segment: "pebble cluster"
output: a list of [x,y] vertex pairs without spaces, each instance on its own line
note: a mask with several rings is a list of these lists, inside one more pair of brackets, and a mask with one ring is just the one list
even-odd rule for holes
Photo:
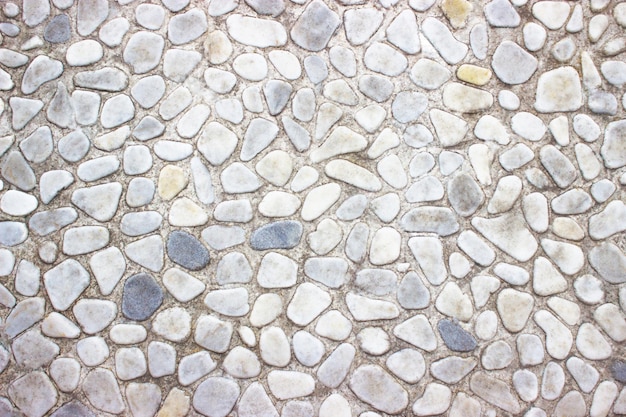
[[601,416],[626,414],[626,253],[626,117],[626,3],[612,0],[206,0],[27,0],[2,3],[0,23],[0,345],[0,416],[268,417],[495,416]]

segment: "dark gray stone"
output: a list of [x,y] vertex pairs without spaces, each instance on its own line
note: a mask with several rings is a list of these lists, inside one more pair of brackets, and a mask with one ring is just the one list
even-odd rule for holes
[[124,286],[122,301],[122,312],[125,317],[132,320],[142,321],[147,319],[161,306],[163,299],[163,294],[162,290],[152,276],[145,273],[139,273],[127,279]]
[[292,27],[291,33],[291,37],[296,44],[305,49],[316,52],[325,48],[333,34],[339,26],[341,21],[338,15],[329,8],[325,3],[320,0],[313,0],[307,7]]
[[380,103],[386,101],[391,95],[393,93],[394,87],[393,83],[386,78],[374,75],[362,75],[359,80],[358,88],[364,95],[373,100]]
[[179,231],[175,231],[169,234],[167,245],[167,253],[169,258],[174,262],[192,271],[196,271],[206,267],[210,260],[209,252],[199,240],[187,232]]
[[416,272],[408,272],[402,280],[397,291],[397,298],[400,305],[406,309],[422,309],[428,307],[430,300],[430,293]]
[[71,33],[70,20],[68,16],[64,14],[54,16],[46,26],[44,32],[44,39],[51,43],[62,43],[66,42],[70,39]]
[[282,112],[289,100],[292,90],[291,85],[281,80],[269,80],[266,84],[263,90],[268,106],[269,113],[274,116]]
[[473,350],[477,347],[477,343],[474,337],[466,331],[455,321],[445,319],[438,322],[438,330],[445,344],[450,350],[458,352],[469,352]]
[[95,415],[83,404],[77,401],[73,401],[65,404],[56,410],[50,417],[95,417]]
[[612,364],[611,369],[611,371],[614,378],[618,381],[622,383],[626,383],[626,362],[622,361],[616,361]]
[[295,247],[300,241],[303,230],[301,223],[294,221],[280,221],[268,224],[259,228],[253,232],[250,239],[250,243],[253,249],[257,250],[280,249],[289,249]]

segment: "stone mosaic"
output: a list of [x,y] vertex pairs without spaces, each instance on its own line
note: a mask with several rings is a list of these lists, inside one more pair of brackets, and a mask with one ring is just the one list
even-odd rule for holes
[[626,3],[613,0],[27,0],[1,3],[0,32],[0,416],[268,417],[495,416],[602,416],[626,414],[626,201]]

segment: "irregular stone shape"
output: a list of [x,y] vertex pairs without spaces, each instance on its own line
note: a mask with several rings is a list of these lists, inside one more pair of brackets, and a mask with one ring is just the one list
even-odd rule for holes
[[122,312],[125,317],[132,320],[142,321],[147,319],[161,306],[163,299],[163,292],[155,280],[149,275],[145,273],[139,273],[128,278],[125,283],[122,300]]
[[359,78],[358,86],[359,90],[366,96],[379,103],[381,103],[389,99],[392,93],[393,93],[394,85],[391,81],[384,77],[375,75],[364,75]]
[[481,358],[482,367],[488,370],[501,369],[505,368],[513,361],[513,352],[509,344],[503,341],[496,341],[486,347],[483,351]]
[[623,145],[626,135],[626,120],[620,120],[609,123],[605,129],[604,140],[601,148],[600,153],[604,161],[604,165],[608,168],[614,169],[622,167],[626,165],[626,150]]
[[16,151],[11,151],[4,159],[3,163],[0,169],[3,178],[23,191],[30,191],[36,186],[36,178],[32,169],[20,152]]
[[425,206],[412,209],[402,217],[400,224],[405,231],[412,232],[436,233],[440,236],[447,236],[455,233],[459,230],[459,225],[454,214],[450,209],[442,207],[433,207]]
[[317,257],[315,258],[309,258],[305,261],[304,268],[304,273],[310,278],[331,288],[340,288],[348,279],[347,275],[349,264],[341,258],[331,257]]
[[402,73],[407,68],[408,62],[406,58],[399,52],[393,48],[383,43],[375,42],[366,49],[364,56],[364,63],[367,68],[375,72],[378,72],[388,76],[396,76]]
[[40,86],[49,81],[58,78],[63,72],[63,64],[57,60],[49,58],[44,55],[40,55],[33,59],[25,71],[22,80],[21,92],[28,95],[37,91]]
[[280,221],[265,225],[255,230],[250,237],[250,243],[253,249],[257,250],[280,249],[291,249],[299,244],[302,234],[302,225],[296,221]]
[[44,316],[45,304],[45,300],[42,298],[36,297],[34,298],[28,298],[15,305],[5,321],[5,332],[9,338],[13,338],[36,323],[42,320]]
[[461,216],[466,217],[472,215],[480,206],[484,200],[484,195],[480,187],[472,177],[465,173],[461,173],[453,178],[448,184],[448,198],[455,211]]
[[295,285],[297,278],[297,272],[298,268],[297,263],[290,258],[275,252],[269,252],[262,259],[257,275],[257,280],[260,286],[264,288],[287,288]]
[[454,356],[449,356],[432,363],[430,369],[431,374],[436,378],[448,384],[455,384],[462,380],[466,376],[475,368],[478,363],[476,359],[471,357],[465,358]]
[[230,413],[240,395],[240,390],[238,385],[235,381],[221,377],[210,377],[201,383],[196,389],[193,396],[192,404],[194,409],[200,413],[207,416],[224,417]]
[[340,17],[321,1],[317,0],[310,3],[293,25],[290,34],[293,41],[299,46],[307,50],[315,52],[324,49],[341,22]]
[[426,236],[410,237],[408,244],[423,273],[429,282],[434,285],[439,285],[447,278],[447,272],[443,257],[443,247],[440,240],[437,238]]
[[156,67],[160,62],[165,42],[161,36],[151,32],[139,31],[132,36],[127,43],[123,53],[123,58],[125,62],[133,67],[133,73],[140,74],[148,72]]
[[225,192],[233,194],[252,192],[261,187],[261,183],[258,178],[253,172],[240,162],[235,162],[224,169],[220,175],[220,179]]
[[227,18],[226,23],[229,35],[237,42],[247,45],[261,48],[283,46],[287,41],[287,34],[283,25],[276,21],[254,18],[237,14],[233,14]]
[[74,76],[74,84],[80,87],[103,91],[116,92],[124,90],[128,85],[128,76],[122,71],[116,68],[110,67],[106,67],[101,69],[92,71],[86,71],[78,73]]
[[72,401],[66,403],[55,411],[50,417],[96,417],[89,408],[82,403],[78,401]]
[[423,283],[422,280],[416,272],[410,272],[405,275],[397,289],[397,298],[400,305],[406,309],[421,309],[427,307],[430,302],[430,292]]
[[408,54],[417,54],[421,49],[417,24],[415,14],[408,10],[404,10],[396,16],[386,30],[387,40]]
[[618,342],[623,342],[626,338],[626,321],[621,314],[619,308],[614,304],[606,303],[596,309],[594,313],[594,318],[605,332],[614,340]]
[[537,242],[528,230],[520,216],[513,214],[507,214],[497,218],[487,219],[476,217],[472,219],[471,223],[479,232],[500,249],[521,262],[526,262],[533,256],[538,247]]
[[9,385],[7,390],[9,397],[25,415],[39,417],[45,415],[56,403],[58,399],[58,394],[54,386],[46,374],[40,371],[34,371],[18,378]]
[[204,300],[205,305],[223,315],[235,317],[239,317],[248,313],[249,309],[248,298],[249,300],[249,294],[245,288],[232,288],[234,289],[216,290],[208,293]]
[[340,126],[334,129],[320,147],[311,152],[311,160],[314,162],[320,162],[338,155],[362,151],[367,147],[368,143],[365,137],[344,126]]
[[346,295],[346,303],[350,312],[354,318],[358,321],[382,320],[395,318],[399,315],[399,311],[395,304],[389,302],[361,296],[351,292]]
[[355,356],[356,351],[354,347],[346,342],[338,346],[319,367],[317,373],[318,380],[324,385],[331,388],[336,388],[341,384],[347,375]]
[[511,332],[519,332],[524,328],[531,313],[534,305],[534,300],[530,294],[509,288],[506,288],[498,294],[497,304],[497,309],[504,327]]
[[554,359],[564,359],[570,352],[573,342],[573,338],[569,329],[558,320],[552,314],[545,310],[540,310],[534,314],[534,321],[543,329],[546,334],[546,350]]
[[30,99],[18,97],[11,97],[9,100],[9,105],[12,111],[12,117],[11,119],[13,130],[21,130],[36,116],[43,107],[43,102],[39,100]]
[[477,395],[486,401],[504,410],[513,414],[519,413],[522,409],[520,404],[516,398],[511,392],[509,385],[504,382],[489,375],[483,372],[476,372],[470,380],[470,389]]
[[79,255],[88,253],[103,248],[109,243],[110,237],[108,229],[101,226],[83,226],[69,229],[64,233],[63,240],[63,253],[67,255]]
[[113,182],[75,190],[72,194],[71,200],[73,204],[90,216],[99,221],[104,222],[108,221],[115,215],[123,189],[121,183]]
[[154,272],[159,272],[163,266],[163,257],[164,251],[162,238],[156,234],[133,242],[127,245],[124,250],[128,258]]
[[534,106],[537,111],[544,113],[568,111],[574,111],[579,109],[583,103],[582,91],[578,72],[572,67],[567,66],[558,68],[554,70],[543,73],[539,78],[536,93],[536,100]]
[[412,410],[414,414],[419,416],[424,415],[432,415],[444,413],[449,408],[452,397],[452,392],[447,386],[432,382],[425,387],[422,397],[418,399],[413,405]]
[[59,346],[48,339],[42,336],[38,330],[30,330],[14,340],[11,347],[15,359],[18,366],[28,369],[37,369],[48,365],[59,353]]
[[454,65],[461,61],[465,56],[469,48],[463,43],[455,38],[447,26],[438,20],[432,17],[427,17],[422,23],[422,32],[439,53],[444,60],[450,65]]
[[[298,286],[287,308],[287,317],[293,322],[301,326],[306,326],[311,322],[329,306],[331,302],[331,298],[329,294],[315,285],[310,283],[304,283]],[[310,299],[317,299],[318,303],[310,303]]]
[[353,372],[349,382],[350,389],[354,392],[357,397],[366,403],[381,411],[392,414],[397,414],[406,408],[408,404],[408,394],[401,385],[396,382],[384,369],[376,365],[362,365]]
[[618,284],[626,282],[626,255],[614,244],[610,242],[604,242],[601,244],[591,249],[588,254],[588,260],[593,269],[597,271],[601,278],[612,284]]
[[198,38],[206,32],[208,26],[205,12],[198,8],[193,8],[184,13],[177,14],[171,18],[168,24],[168,39],[175,45],[181,45],[192,41]]
[[89,284],[90,280],[90,276],[86,269],[79,263],[72,259],[68,259],[48,271],[43,275],[44,281],[44,285],[49,296],[52,304],[56,310],[63,311],[67,310],[71,305],[80,295]]
[[450,350],[458,352],[466,352],[473,351],[477,346],[475,338],[461,327],[457,322],[445,319],[444,320],[440,320],[437,327],[444,342]]
[[174,262],[190,270],[195,271],[202,269],[208,264],[210,259],[208,250],[203,246],[201,242],[192,235],[186,232],[177,230],[170,233],[166,246],[168,257]]
[[609,358],[612,353],[612,348],[610,344],[595,326],[589,323],[583,323],[580,327],[576,337],[576,346],[581,355],[590,360],[601,360]]
[[462,113],[473,113],[483,111],[489,108],[493,105],[493,96],[486,91],[458,83],[448,83],[443,90],[443,102],[445,106],[454,111]]
[[510,2],[506,0],[493,0],[485,6],[485,16],[489,24],[494,27],[517,27],[520,23],[520,16]]
[[214,352],[223,353],[227,351],[230,345],[233,331],[233,327],[231,323],[223,321],[213,316],[207,316],[203,315],[198,319],[194,335],[194,342],[206,349],[210,350]]
[[492,58],[492,67],[497,77],[504,83],[515,85],[524,83],[529,80],[537,69],[538,65],[538,60],[515,43],[511,41],[503,41],[496,49]]
[[572,244],[546,239],[542,239],[541,244],[543,250],[557,265],[562,272],[569,275],[573,275],[580,271],[584,264],[584,255],[581,249],[577,246]]
[[437,339],[433,330],[426,316],[424,315],[416,315],[395,326],[393,330],[393,334],[400,339],[417,347],[426,351],[431,352],[437,348]]

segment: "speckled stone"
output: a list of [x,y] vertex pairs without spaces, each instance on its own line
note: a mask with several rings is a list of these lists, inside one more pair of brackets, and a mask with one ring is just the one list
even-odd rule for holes
[[253,231],[250,239],[250,243],[253,249],[257,250],[280,249],[290,249],[298,245],[301,238],[303,229],[301,223],[294,221],[280,221],[265,225]]
[[170,233],[166,246],[168,257],[174,262],[190,270],[195,271],[202,269],[208,265],[210,259],[209,252],[199,240],[192,235],[186,232],[177,230]]
[[444,342],[450,350],[460,352],[468,352],[472,351],[477,347],[477,343],[474,337],[460,326],[457,322],[444,319],[439,322],[437,327]]
[[125,282],[122,299],[122,312],[125,317],[132,320],[142,321],[148,319],[160,306],[163,301],[163,291],[151,275],[144,273],[140,273],[130,277]]

